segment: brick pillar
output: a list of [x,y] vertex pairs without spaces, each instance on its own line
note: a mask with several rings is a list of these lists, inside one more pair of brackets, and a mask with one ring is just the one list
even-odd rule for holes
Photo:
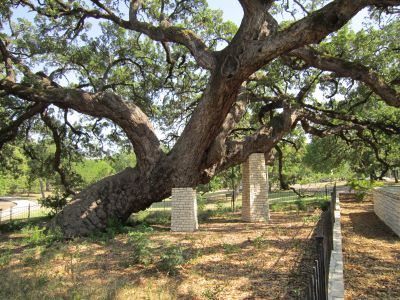
[[171,222],[171,231],[192,232],[198,229],[197,208],[197,204],[196,193],[193,188],[172,188],[172,199]]
[[248,222],[263,222],[269,219],[269,214],[267,201],[268,195],[267,180],[265,170],[265,161],[263,153],[255,153],[250,155],[247,161],[242,166],[242,184],[243,188],[242,199],[242,220]]

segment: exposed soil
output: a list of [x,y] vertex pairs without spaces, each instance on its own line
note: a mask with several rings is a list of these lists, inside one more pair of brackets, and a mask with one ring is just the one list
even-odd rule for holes
[[[272,212],[269,224],[254,224],[242,223],[238,214],[233,214],[228,218],[215,218],[206,224],[201,224],[201,230],[192,234],[172,233],[165,227],[159,226],[151,236],[154,252],[154,262],[146,266],[129,263],[132,249],[127,240],[127,234],[120,234],[110,241],[103,243],[93,240],[79,240],[49,248],[33,248],[18,252],[21,233],[8,236],[13,241],[8,243],[0,242],[0,251],[13,251],[13,258],[9,264],[1,268],[0,279],[3,283],[0,296],[18,299],[52,299],[67,298],[74,294],[82,298],[99,299],[303,299],[302,292],[307,286],[312,265],[314,243],[311,239],[316,221],[320,213]],[[186,261],[178,270],[178,274],[169,276],[159,270],[157,264],[167,244],[179,246],[184,250]]]
[[341,201],[341,220],[343,239],[344,269],[345,293],[345,299],[400,299],[400,238],[374,214],[372,201],[359,202],[351,201]]

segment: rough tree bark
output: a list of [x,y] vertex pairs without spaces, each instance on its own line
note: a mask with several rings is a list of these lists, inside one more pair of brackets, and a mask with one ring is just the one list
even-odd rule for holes
[[275,148],[277,152],[278,162],[278,176],[280,185],[280,189],[284,190],[288,190],[289,189],[289,185],[285,180],[283,172],[283,153],[281,149],[277,144],[275,147]]
[[[238,32],[226,48],[217,52],[209,51],[204,43],[192,32],[178,27],[168,26],[157,27],[137,20],[136,16],[141,1],[131,1],[130,20],[123,20],[105,7],[98,1],[93,1],[100,10],[79,10],[87,17],[109,20],[124,28],[142,33],[157,41],[178,43],[187,47],[199,65],[210,71],[209,82],[199,103],[178,141],[168,155],[163,152],[149,120],[139,107],[110,92],[91,93],[80,90],[61,88],[42,82],[41,86],[27,86],[16,82],[12,72],[7,69],[9,76],[0,81],[0,90],[36,104],[32,106],[31,111],[42,111],[44,105],[53,104],[63,108],[70,108],[88,115],[110,119],[122,128],[131,142],[137,157],[137,166],[101,180],[85,189],[51,221],[51,226],[59,226],[67,237],[86,235],[96,230],[104,229],[111,218],[125,220],[133,213],[141,210],[169,196],[173,187],[195,187],[199,184],[208,182],[217,172],[244,162],[251,153],[260,152],[269,153],[282,138],[299,121],[297,107],[285,103],[282,113],[275,116],[270,125],[262,127],[242,141],[230,140],[229,134],[240,119],[246,107],[246,98],[241,88],[250,75],[276,58],[286,54],[302,58],[308,62],[351,77],[353,73],[347,73],[340,69],[333,70],[332,63],[319,59],[302,49],[307,45],[318,42],[347,23],[355,14],[368,5],[399,5],[400,1],[358,0],[354,1],[336,0],[281,31],[268,11],[274,1],[256,0],[239,0],[244,10],[244,16]],[[387,101],[398,106],[398,99],[393,94],[393,90],[388,89],[382,96],[387,97]],[[376,84],[371,74],[362,78],[366,84],[374,84],[374,88],[379,89],[386,86]],[[4,49],[0,49],[7,60],[5,65],[10,66],[12,62],[19,63]],[[27,0],[20,1],[42,14],[47,15]],[[65,5],[63,15],[76,13]]]

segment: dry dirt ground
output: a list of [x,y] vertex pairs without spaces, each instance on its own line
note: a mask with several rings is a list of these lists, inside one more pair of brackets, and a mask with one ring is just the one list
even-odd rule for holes
[[373,211],[373,205],[371,201],[362,202],[346,201],[341,201],[341,222],[343,238],[344,270],[345,292],[345,299],[400,299],[400,238],[375,215]]
[[[301,212],[273,212],[269,224],[250,224],[241,222],[239,214],[234,214],[228,218],[213,218],[205,224],[201,224],[201,230],[192,234],[171,233],[167,227],[157,226],[150,237],[154,259],[148,266],[129,262],[132,249],[128,242],[128,234],[119,234],[103,244],[97,240],[83,239],[46,247],[26,245],[22,242],[25,237],[20,233],[1,237],[0,252],[12,254],[12,258],[0,268],[0,298],[5,297],[16,299],[303,299],[302,292],[307,285],[311,270],[314,244],[311,239],[314,227],[320,212],[311,213]],[[167,244],[182,247],[186,261],[178,268],[178,273],[172,276],[160,271],[157,266]]]

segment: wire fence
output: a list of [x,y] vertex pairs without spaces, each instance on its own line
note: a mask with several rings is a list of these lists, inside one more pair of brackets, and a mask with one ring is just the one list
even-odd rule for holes
[[32,204],[34,203],[23,206],[16,206],[5,209],[0,209],[0,223],[8,222],[11,221],[15,220],[28,219],[40,217],[47,216],[49,212],[49,209],[47,209],[38,204]]
[[[270,210],[274,210],[281,211],[313,209],[320,206],[324,202],[328,202],[331,193],[333,189],[333,184],[329,183],[322,186],[298,186],[290,190],[270,190],[268,194],[268,201]],[[211,192],[203,194],[198,194],[198,202],[206,205],[208,209],[215,209],[222,206],[230,207],[233,211],[241,207],[241,199],[242,195],[241,191],[237,192],[230,190],[220,190],[222,191]],[[35,218],[45,216],[49,213],[49,209],[47,209],[38,204],[33,203],[25,206],[16,206],[1,210],[0,208],[0,223],[14,220]],[[167,211],[171,210],[172,203],[170,197],[161,202],[153,203],[146,211]]]
[[[313,185],[307,185],[297,186],[289,190],[270,190],[268,193],[268,202],[270,210],[275,211],[308,210],[312,210],[318,207],[325,207],[326,203],[328,203],[334,187],[334,183],[325,183],[327,184],[317,186]],[[205,205],[210,209],[222,206],[231,207],[231,210],[234,211],[241,207],[242,192],[225,189],[219,191],[204,193],[205,194],[198,193],[197,198],[198,205]],[[167,211],[171,209],[172,203],[170,198],[164,200],[161,202],[154,203],[145,211]]]

